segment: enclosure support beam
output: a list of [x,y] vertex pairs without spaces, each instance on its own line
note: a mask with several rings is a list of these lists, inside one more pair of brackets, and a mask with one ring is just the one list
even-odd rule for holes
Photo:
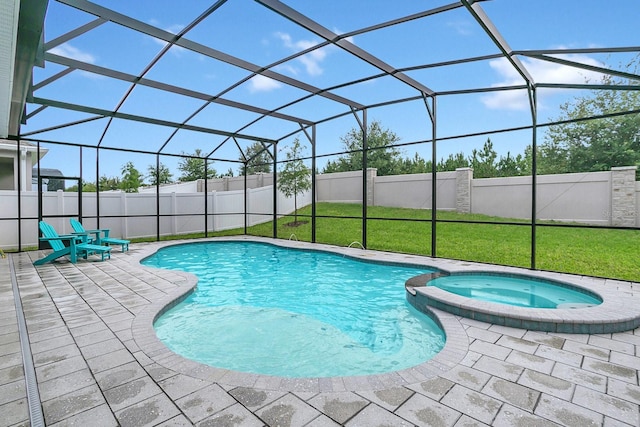
[[218,1],[193,22],[176,34],[166,31],[112,10],[87,1],[75,0],[58,0],[59,2],[122,26],[167,42],[167,49],[174,45],[248,71],[255,75],[261,75],[282,83],[342,104],[358,108],[363,107],[358,103],[335,94],[327,92],[298,80],[289,77],[271,70],[267,70],[259,66],[190,40],[186,39],[185,34],[207,16],[213,12],[225,1]]
[[[436,151],[436,128],[435,105],[435,97],[431,97],[427,98],[427,95],[423,93],[422,98],[425,104],[432,127],[432,184],[431,188],[432,202],[431,211],[432,209],[431,228],[431,256],[436,257],[436,179],[436,166],[437,162]],[[429,103],[429,99],[431,99],[431,104]]]
[[312,135],[311,142],[312,158],[311,173],[312,185],[311,189],[312,193],[312,199],[311,238],[311,242],[314,243],[316,242],[316,166],[316,127],[315,123],[312,127]]
[[436,169],[437,161],[436,133],[437,129],[436,110],[436,98],[432,96],[432,107],[430,112],[430,116],[432,125],[432,183],[431,187],[432,199],[432,204],[431,208],[432,212],[431,225],[431,257],[437,257],[437,181],[437,173]]
[[534,81],[533,78],[523,64],[517,57],[513,55],[513,51],[493,23],[483,10],[479,3],[468,0],[462,0],[463,4],[474,18],[481,26],[494,43],[501,51],[505,59],[509,62],[528,85],[532,85]]
[[[22,253],[22,207],[21,198],[22,186],[21,184],[22,180],[20,162],[20,127],[18,130],[18,138],[16,142],[17,146],[17,160],[16,164],[17,174],[17,192],[18,198],[17,202],[18,216],[17,232],[18,240],[18,251]],[[39,144],[38,146],[38,152],[39,150]]]
[[[160,185],[159,181],[160,181],[159,177],[160,167],[159,154],[156,154],[156,237],[159,242],[160,238]],[[205,165],[205,172],[206,170],[206,163]]]
[[363,109],[362,114],[362,148],[362,199],[362,245],[365,250],[367,247],[367,205],[368,197],[367,174],[367,166],[368,144],[367,137],[368,139],[367,130],[367,109]]
[[[39,89],[76,70],[82,70],[94,74],[107,77],[118,80],[152,88],[204,101],[206,103],[198,109],[186,120],[181,123],[185,126],[189,120],[211,103],[217,104],[236,109],[252,112],[261,115],[266,115],[293,122],[299,122],[307,124],[311,124],[311,122],[305,119],[277,112],[202,92],[196,91],[150,79],[137,77],[138,76],[114,70],[47,52],[44,57],[49,62],[54,63],[68,68],[47,79],[40,82],[34,86],[34,90]],[[167,139],[159,150],[160,152],[175,134],[175,132]]]
[[255,0],[258,2],[296,24],[339,47],[354,56],[381,70],[386,74],[399,80],[410,87],[415,89],[421,93],[433,94],[434,92],[416,80],[400,72],[395,68],[344,38],[340,38],[336,33],[324,27],[318,23],[300,13],[296,10],[277,0]]
[[274,164],[273,173],[273,238],[277,238],[277,152],[278,150],[277,143],[274,143],[273,158],[273,166]]
[[244,198],[243,202],[244,220],[244,234],[246,235],[247,234],[248,224],[248,214],[247,210],[248,206],[248,198],[247,179],[247,175],[248,163],[245,159],[243,171],[244,183]]
[[[37,174],[38,180],[37,178],[38,185],[37,189],[38,193],[38,221],[42,220],[43,214],[42,198],[41,169],[41,144],[38,140],[36,150],[38,162],[37,165]],[[38,247],[40,247],[40,243],[38,243]]]
[[83,213],[83,148],[81,145],[79,148],[79,171],[78,194],[78,220],[82,223]]
[[[176,122],[129,114],[97,108],[52,100],[43,98],[34,97],[29,99],[29,102],[36,104],[45,105],[57,108],[97,115],[106,118],[106,117],[126,120],[173,128],[177,128],[206,134],[230,137],[234,136],[251,141],[265,142],[265,138],[256,136],[246,135],[219,130],[211,129],[199,126],[186,125]],[[29,135],[43,132],[44,130],[29,133]]]
[[95,176],[96,182],[96,228],[99,229],[100,227],[100,190],[101,192],[100,186],[100,182],[99,177],[100,169],[99,165],[100,165],[99,157],[100,153],[100,149],[99,146],[96,150],[96,178]]
[[62,35],[44,44],[43,51],[45,52],[63,44],[92,30],[93,29],[107,22],[107,21],[103,19],[98,17],[92,21]]
[[[208,237],[208,182],[207,175],[208,177],[207,168],[208,159],[205,158],[205,169],[204,192],[204,220],[205,238]],[[158,173],[159,171],[159,166],[158,168]],[[246,235],[246,231],[245,229],[245,233]]]
[[536,256],[537,206],[536,202],[537,198],[537,125],[537,92],[535,87],[532,87],[529,92],[531,98],[532,120],[532,190],[531,192],[532,196],[531,207],[532,205],[531,218],[531,254],[530,269],[536,269]]

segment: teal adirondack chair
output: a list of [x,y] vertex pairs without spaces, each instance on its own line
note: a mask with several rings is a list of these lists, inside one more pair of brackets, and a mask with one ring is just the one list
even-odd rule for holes
[[112,244],[117,245],[121,245],[122,252],[128,251],[130,242],[131,241],[127,240],[109,237],[110,229],[103,229],[85,230],[82,224],[78,221],[74,219],[70,219],[71,226],[75,233],[84,234],[88,233],[94,235],[93,244],[100,245],[104,244],[108,245]]
[[[44,221],[40,221],[39,226],[42,236],[39,240],[48,242],[54,251],[44,257],[34,261],[33,265],[41,265],[67,255],[72,263],[76,263],[79,256],[85,259],[92,254],[99,254],[104,261],[105,257],[110,258],[110,247],[87,243],[87,236],[78,234],[72,235],[59,235],[52,226]],[[68,242],[68,247],[63,243]]]

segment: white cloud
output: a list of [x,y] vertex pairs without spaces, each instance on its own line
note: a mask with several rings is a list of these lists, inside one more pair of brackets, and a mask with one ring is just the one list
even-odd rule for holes
[[175,24],[165,28],[165,31],[169,32],[173,34],[177,34],[183,30],[185,26],[180,24]]
[[292,75],[298,75],[300,71],[299,69],[289,64],[282,64],[277,67],[277,69],[281,71],[285,71]]
[[266,92],[274,90],[282,86],[280,83],[268,77],[261,75],[256,75],[249,80],[250,85],[249,89],[251,93],[262,92]]
[[[95,64],[97,59],[96,57],[89,53],[81,50],[73,46],[68,43],[64,43],[49,50],[49,52],[56,55],[91,64]],[[103,76],[89,72],[77,70],[73,73],[78,73],[81,75],[91,79],[102,79]]]
[[[321,48],[310,52],[296,59],[303,64],[304,68],[309,75],[314,76],[322,74],[323,70],[320,64],[326,58],[327,54],[326,48]],[[294,41],[289,34],[279,32],[275,34],[283,43],[284,47],[294,52],[299,52],[313,47],[319,44],[315,41],[305,40]]]
[[323,73],[323,69],[321,68],[320,63],[325,58],[326,54],[321,50],[317,50],[305,55],[301,56],[298,60],[303,63],[308,74],[314,76],[320,75]]
[[453,28],[459,35],[467,36],[472,34],[474,26],[470,21],[451,21],[446,24],[449,28]]
[[482,102],[487,108],[497,110],[503,109],[504,110],[514,110],[521,111],[529,109],[530,105],[528,95],[526,90],[510,90],[508,91],[496,92],[490,95],[482,97]]
[[[163,30],[173,34],[177,34],[184,29],[184,25],[175,24],[170,26],[163,29]],[[179,56],[185,49],[179,46],[173,45],[169,51],[173,54]],[[161,47],[164,47],[169,43],[164,40],[153,37],[151,37],[153,41]],[[153,24],[157,26],[157,23]]]
[[[348,36],[350,37],[346,37],[342,40],[344,40],[354,45],[355,45],[355,40],[353,36]],[[334,32],[337,34],[341,34],[343,33],[336,30]]]
[[[536,83],[561,84],[582,84],[589,81],[594,82],[602,81],[603,74],[547,61],[525,58],[521,61]],[[482,101],[489,109],[521,110],[530,108],[526,91],[501,91],[483,97]],[[525,83],[520,75],[507,59],[503,58],[489,62],[490,67],[501,77],[500,81],[492,86],[506,86],[521,85]],[[603,63],[584,55],[568,54],[566,55],[554,55],[555,57],[583,64],[602,67]],[[547,89],[544,93],[548,96],[560,90]]]
[[87,63],[93,64],[96,62],[96,58],[91,54],[87,52],[84,52],[68,43],[64,43],[49,50],[50,53],[64,57],[76,60]]

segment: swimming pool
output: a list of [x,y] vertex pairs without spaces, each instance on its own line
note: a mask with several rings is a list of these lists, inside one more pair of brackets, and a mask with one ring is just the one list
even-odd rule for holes
[[443,348],[445,341],[444,332],[434,320],[407,303],[403,284],[410,276],[435,270],[416,266],[363,261],[322,251],[285,248],[269,244],[252,242],[220,241],[169,246],[142,261],[143,265],[186,271],[195,274],[199,280],[196,290],[179,303],[163,312],[154,323],[156,334],[171,350],[187,358],[216,367],[245,372],[296,378],[367,375],[399,370],[420,364],[431,358]]

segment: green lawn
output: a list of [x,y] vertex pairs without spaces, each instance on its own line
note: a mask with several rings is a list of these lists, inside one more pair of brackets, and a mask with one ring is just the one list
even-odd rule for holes
[[[588,228],[538,227],[536,241],[536,269],[614,278],[640,282],[640,231]],[[512,266],[529,267],[531,260],[531,228],[522,221],[472,214],[474,215],[438,211],[437,216],[438,220],[481,221],[486,223],[472,223],[438,222],[436,248],[438,257],[458,259]],[[431,211],[418,209],[369,207],[367,211],[367,248],[371,249],[414,254],[431,255]],[[360,218],[362,214],[362,206],[357,204],[317,203],[316,242],[348,247],[353,242],[362,242],[362,222]],[[287,226],[295,220],[293,216],[279,218],[277,226],[278,238],[311,241],[311,206],[299,210],[298,221],[309,221],[296,227]],[[273,223],[269,222],[248,228],[248,234],[272,237]],[[209,233],[210,236],[243,234],[242,228],[223,232]],[[521,222],[525,225],[495,224],[485,222]],[[404,222],[385,218],[403,218]],[[323,218],[323,216],[335,216],[341,218]]]

